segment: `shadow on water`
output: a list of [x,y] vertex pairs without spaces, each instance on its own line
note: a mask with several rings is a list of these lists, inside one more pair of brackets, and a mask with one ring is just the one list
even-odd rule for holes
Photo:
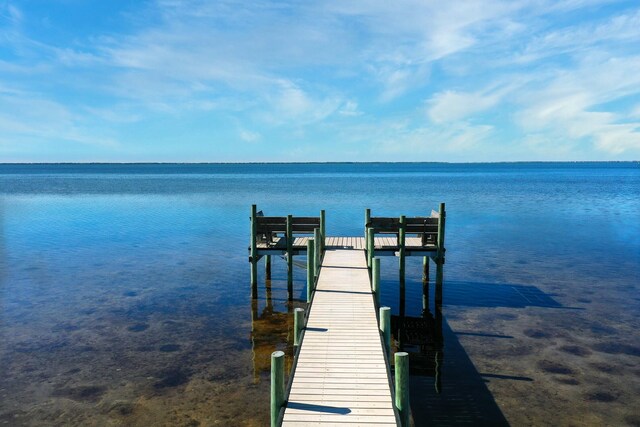
[[[453,332],[444,315],[443,305],[450,306],[525,308],[525,307],[566,308],[552,297],[535,286],[510,284],[496,284],[454,281],[444,283],[442,270],[438,269],[435,283],[408,287],[407,297],[411,305],[422,297],[422,313],[417,316],[406,315],[406,302],[402,301],[402,291],[398,300],[400,314],[392,316],[393,350],[409,352],[411,410],[415,425],[452,426],[464,425],[483,426],[497,426],[509,424],[485,383],[491,378],[506,380],[532,382],[532,377],[505,375],[497,373],[485,374],[478,371],[457,336],[468,335],[486,338],[512,339],[512,336],[481,332]],[[433,301],[429,301],[430,287],[434,291]]]
[[569,308],[563,306],[552,298],[552,296],[544,292],[537,287],[532,285],[510,284],[498,284],[463,281],[447,281],[444,291],[445,304],[449,306],[495,307],[518,308],[532,307],[555,308]]
[[412,416],[416,426],[426,425],[443,426],[471,425],[476,426],[496,426],[509,425],[486,385],[482,375],[478,372],[454,333],[442,315],[441,305],[432,312],[425,311],[422,317],[392,316],[392,330],[394,331],[395,351],[408,351],[410,360],[410,397]]
[[[469,331],[454,332],[445,318],[443,306],[450,306],[523,308],[528,307],[565,308],[550,295],[535,286],[514,284],[496,284],[461,281],[448,281],[443,285],[443,270],[436,273],[436,280],[429,285],[417,286],[408,282],[406,298],[412,304],[422,298],[422,310],[418,316],[405,314],[415,314],[404,302],[387,294],[388,303],[399,307],[399,314],[391,317],[393,335],[392,350],[409,352],[411,377],[410,388],[412,415],[415,425],[454,426],[460,425],[491,426],[509,425],[486,384],[489,379],[532,382],[533,378],[495,373],[482,373],[477,370],[458,337],[467,335],[484,338],[513,339],[513,336],[496,334],[486,331],[479,332]],[[304,288],[295,293],[297,298],[290,302],[286,296],[286,284],[281,280],[265,280],[260,288],[260,297],[252,300],[252,323],[251,336],[254,376],[254,382],[267,381],[270,374],[270,356],[273,351],[282,350],[287,354],[286,372],[290,372],[293,353],[292,339],[293,327],[293,311],[296,306],[304,306]],[[313,409],[333,414],[349,414],[350,408],[322,406]]]

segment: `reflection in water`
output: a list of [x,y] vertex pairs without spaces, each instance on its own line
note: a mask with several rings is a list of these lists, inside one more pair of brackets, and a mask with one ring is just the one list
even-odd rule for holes
[[294,306],[291,301],[285,304],[286,312],[279,312],[274,310],[271,280],[266,280],[266,295],[263,310],[259,311],[260,299],[251,299],[251,312],[252,320],[251,337],[253,368],[253,380],[255,384],[259,383],[262,377],[269,378],[271,366],[271,354],[278,350],[284,351],[287,356],[285,360],[285,372],[289,372],[292,366],[293,358],[293,313]]
[[[452,211],[442,321],[442,353],[440,394],[435,391],[433,376],[411,375],[411,402],[416,425],[501,425],[505,422],[499,408],[514,425],[640,425],[637,410],[637,371],[640,300],[638,296],[640,184],[638,164],[497,165],[360,164],[272,165],[15,165],[23,172],[6,173],[13,166],[0,166],[0,425],[265,425],[268,421],[267,357],[275,348],[287,351],[291,328],[287,316],[285,263],[274,259],[271,313],[263,284],[255,307],[250,303],[246,258],[247,205],[268,205],[270,211],[315,215],[321,208],[328,212],[328,232],[332,235],[360,235],[362,207],[373,206],[381,215],[396,216],[400,207],[430,205],[432,200],[446,199]],[[406,315],[423,318],[418,259],[407,260],[407,293]],[[382,300],[398,315],[397,263],[384,277]],[[434,322],[436,295],[432,278],[429,301]],[[297,270],[294,284],[304,283],[304,273]],[[605,249],[594,259],[594,244]],[[226,173],[200,173],[221,167]],[[539,212],[554,212],[541,222]],[[296,298],[305,299],[301,285]]]
[[[392,316],[393,351],[404,351],[410,354],[410,396],[412,416],[415,425],[452,426],[464,425],[477,426],[504,426],[508,424],[504,416],[487,387],[483,378],[478,372],[444,318],[443,311],[443,266],[437,264],[435,279],[433,286],[433,301],[430,300],[430,289],[428,269],[424,272],[422,287],[422,310],[420,316],[410,316],[405,314],[403,300],[399,301],[399,316]],[[404,296],[401,289],[400,297]]]
[[413,376],[434,377],[434,390],[440,394],[442,377],[442,367],[444,359],[444,343],[442,329],[442,289],[443,269],[442,265],[437,265],[435,291],[434,308],[430,309],[429,292],[429,285],[428,268],[423,278],[423,307],[421,316],[405,316],[402,287],[400,298],[400,312],[399,316],[391,315],[391,325],[393,333],[393,351],[403,351],[409,353],[410,367],[410,374]]
[[422,376],[433,377],[436,392],[440,392],[442,378],[441,372],[444,356],[444,346],[442,330],[442,313],[440,308],[436,308],[435,313],[426,310],[421,317],[401,316],[392,316],[391,321],[396,346],[394,351],[403,351],[409,353],[410,367],[410,375],[415,376]]

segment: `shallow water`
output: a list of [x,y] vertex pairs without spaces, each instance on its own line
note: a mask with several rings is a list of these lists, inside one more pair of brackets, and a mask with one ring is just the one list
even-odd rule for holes
[[[0,165],[0,424],[17,425],[266,425],[268,418],[269,354],[279,348],[291,355],[292,308],[303,305],[305,271],[295,268],[295,301],[287,303],[285,262],[276,258],[268,287],[260,268],[259,300],[251,304],[247,253],[249,205],[255,203],[269,215],[314,215],[325,208],[329,235],[361,235],[365,206],[382,216],[426,214],[441,201],[447,202],[447,260],[444,271],[442,319],[435,319],[432,282],[424,345],[403,344],[416,355],[411,394],[416,424],[523,425],[640,424],[637,397],[640,393],[640,238],[640,166],[636,163],[528,164],[472,165],[412,164],[206,165]],[[422,317],[421,258],[407,260],[407,317]],[[383,302],[399,314],[397,261],[389,257],[383,259]],[[433,340],[434,333],[442,335],[442,344]]]

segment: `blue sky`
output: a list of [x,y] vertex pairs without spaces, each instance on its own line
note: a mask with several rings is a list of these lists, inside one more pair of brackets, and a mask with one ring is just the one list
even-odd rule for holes
[[154,1],[52,0],[0,1],[0,162],[118,161],[230,162],[235,161],[429,161],[640,160],[640,1],[565,0],[355,1],[242,1],[158,0]]

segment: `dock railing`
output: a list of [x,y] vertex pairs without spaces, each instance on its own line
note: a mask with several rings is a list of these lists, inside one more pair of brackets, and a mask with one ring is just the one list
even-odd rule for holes
[[270,279],[271,267],[271,255],[285,255],[287,263],[287,281],[289,293],[289,299],[292,299],[293,275],[293,256],[307,253],[307,241],[313,237],[316,246],[315,250],[316,264],[320,263],[325,245],[325,213],[323,209],[318,217],[296,217],[292,215],[282,216],[265,216],[257,211],[257,205],[252,205],[250,218],[251,224],[249,255],[249,260],[251,264],[251,279],[252,297],[257,297],[257,263],[264,255],[265,259],[265,269],[268,281]]

